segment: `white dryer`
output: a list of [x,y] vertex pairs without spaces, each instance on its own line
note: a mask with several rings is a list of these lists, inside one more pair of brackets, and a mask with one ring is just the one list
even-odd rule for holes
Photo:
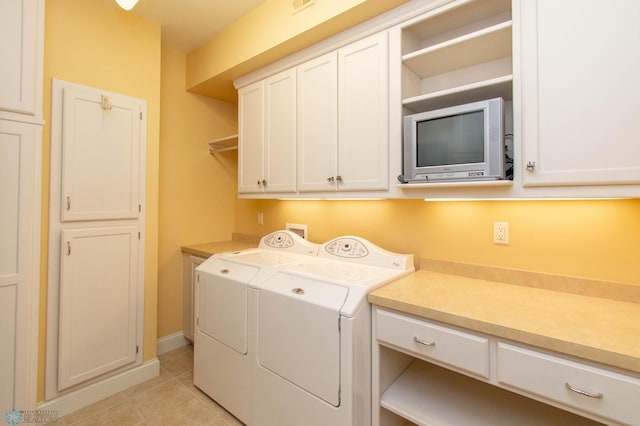
[[304,259],[316,256],[320,246],[301,238],[296,234],[286,231],[278,231],[263,237],[257,249],[244,250],[239,252],[218,254],[209,258],[196,269],[195,302],[196,325],[194,333],[194,384],[234,415],[246,424],[250,424],[250,405],[251,367],[255,358],[249,337],[249,320],[250,310],[248,296],[248,284],[262,281],[275,272],[273,267],[290,263],[304,263]]
[[317,257],[307,257],[274,267],[276,271],[263,279],[250,283],[250,333],[255,353],[251,382],[251,424],[268,426],[327,425],[356,426],[371,424],[371,308],[365,297],[371,290],[413,271],[413,256],[391,253],[361,238],[355,237],[340,237],[326,243],[320,249]]

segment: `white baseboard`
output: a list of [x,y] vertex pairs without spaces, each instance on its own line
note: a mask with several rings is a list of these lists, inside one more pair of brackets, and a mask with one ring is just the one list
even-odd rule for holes
[[184,337],[183,332],[179,332],[157,339],[157,355],[161,355],[191,343],[189,340]]
[[58,418],[127,389],[133,386],[158,376],[160,371],[159,359],[155,358],[141,365],[101,381],[94,383],[83,388],[37,405],[37,410],[57,411]]

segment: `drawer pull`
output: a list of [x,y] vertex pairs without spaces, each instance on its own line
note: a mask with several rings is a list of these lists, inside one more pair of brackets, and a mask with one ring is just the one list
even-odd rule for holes
[[597,399],[602,399],[604,394],[600,393],[595,394],[583,390],[572,387],[568,382],[565,382],[565,387],[569,390],[578,394],[592,398]]
[[418,343],[418,344],[426,346],[431,347],[435,346],[436,343],[434,342],[426,341],[421,339],[417,337],[414,337],[414,342]]

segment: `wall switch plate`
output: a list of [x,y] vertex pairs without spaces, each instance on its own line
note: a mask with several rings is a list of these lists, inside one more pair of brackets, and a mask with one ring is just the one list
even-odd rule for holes
[[258,225],[263,225],[264,223],[264,216],[263,212],[259,212],[258,211],[257,220]]
[[307,239],[307,237],[308,225],[304,224],[303,224],[286,223],[286,230],[296,233],[296,234],[305,239]]
[[493,242],[496,244],[509,244],[509,222],[494,222]]

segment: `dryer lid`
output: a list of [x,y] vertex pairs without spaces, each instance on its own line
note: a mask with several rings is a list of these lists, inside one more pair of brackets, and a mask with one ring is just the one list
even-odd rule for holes
[[279,273],[274,275],[267,280],[257,293],[257,360],[260,365],[307,392],[336,407],[340,405],[340,330],[339,325],[341,309],[349,290],[345,287],[308,278]]

